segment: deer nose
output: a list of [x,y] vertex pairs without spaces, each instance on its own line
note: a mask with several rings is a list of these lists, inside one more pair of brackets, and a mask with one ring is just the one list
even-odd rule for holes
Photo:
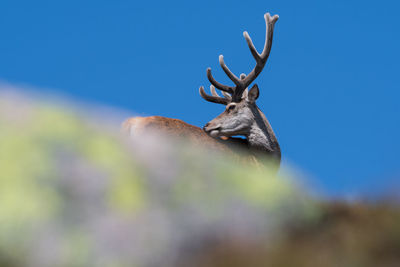
[[206,131],[206,129],[210,124],[211,123],[206,123],[203,128],[204,131]]

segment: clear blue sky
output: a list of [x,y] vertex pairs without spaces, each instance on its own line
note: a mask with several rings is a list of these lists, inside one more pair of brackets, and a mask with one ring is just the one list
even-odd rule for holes
[[399,1],[372,1],[366,0],[344,1],[297,1],[123,1],[25,1],[1,0],[0,5],[0,80],[43,88],[50,88],[81,100],[111,105],[144,115],[160,115],[177,118],[201,126],[221,112],[224,107],[203,101],[198,94],[199,85],[209,86],[204,70],[211,66],[218,81],[229,83],[218,64],[218,54],[224,54],[226,63],[237,74],[250,72],[254,62],[242,35],[244,29],[249,32],[257,48],[261,49],[265,32],[263,14],[268,11],[281,16],[275,27],[274,43],[268,64],[257,81],[261,93],[258,104],[268,117],[282,146],[284,161],[300,167],[313,176],[314,181],[330,194],[339,195],[381,188],[394,182],[400,175],[399,153],[400,149],[400,81],[400,32]]

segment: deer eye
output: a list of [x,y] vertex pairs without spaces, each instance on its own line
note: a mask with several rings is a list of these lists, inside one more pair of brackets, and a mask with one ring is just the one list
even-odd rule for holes
[[227,110],[229,111],[233,111],[236,107],[236,105],[231,105],[229,106],[228,106]]

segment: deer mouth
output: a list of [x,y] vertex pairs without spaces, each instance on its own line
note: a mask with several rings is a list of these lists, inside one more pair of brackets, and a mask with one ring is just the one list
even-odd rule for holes
[[208,122],[203,128],[204,131],[209,135],[214,138],[217,138],[219,136],[220,132],[220,126],[212,127],[211,128]]
[[219,136],[220,131],[218,130],[212,130],[209,132],[208,133],[210,136],[215,138]]
[[230,139],[229,138],[230,136],[239,134],[238,133],[238,131],[236,130],[231,131],[222,129],[220,125],[216,126],[213,127],[208,124],[206,124],[203,128],[204,131],[210,136],[214,138],[218,138],[224,140]]
[[218,128],[210,129],[204,128],[205,132],[210,136],[214,138],[217,138],[219,136],[220,132],[219,126]]
[[219,130],[212,130],[209,132],[206,133],[208,134],[212,137],[214,138],[218,138],[222,140],[226,140],[229,139],[229,136],[223,135],[223,133]]
[[219,127],[215,129],[206,129],[206,127],[204,127],[204,131],[210,136],[214,138],[218,138],[224,140],[230,139],[229,138],[229,136],[223,135]]

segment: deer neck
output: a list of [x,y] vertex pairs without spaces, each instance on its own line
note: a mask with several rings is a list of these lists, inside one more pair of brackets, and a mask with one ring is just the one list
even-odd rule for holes
[[250,128],[248,135],[246,136],[248,143],[249,149],[257,155],[266,155],[271,156],[279,162],[281,158],[281,153],[279,144],[272,128],[269,122],[264,114],[260,110],[256,105],[254,109],[253,108],[254,121]]

